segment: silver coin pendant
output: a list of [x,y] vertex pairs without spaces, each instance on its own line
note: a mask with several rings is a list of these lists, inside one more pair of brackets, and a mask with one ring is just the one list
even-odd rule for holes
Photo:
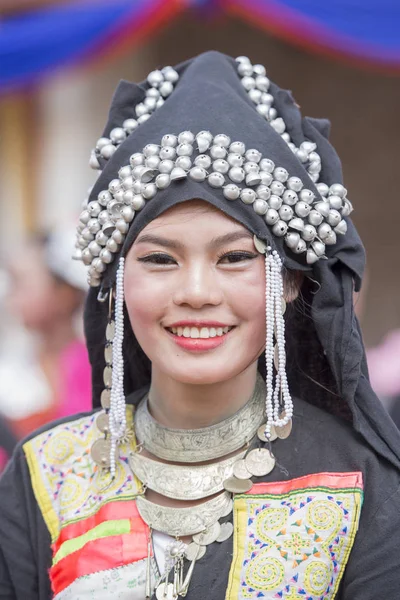
[[220,533],[216,540],[216,541],[221,543],[225,541],[230,538],[233,532],[233,525],[231,522],[227,522],[220,525]]
[[249,479],[251,478],[251,474],[248,470],[244,459],[239,459],[241,460],[236,461],[233,466],[233,475],[238,479]]
[[176,597],[174,593],[174,587],[172,583],[168,583],[162,582],[156,589],[156,596],[157,600],[176,600]]
[[198,544],[194,542],[192,542],[186,547],[185,554],[186,558],[190,561],[196,560],[198,561],[199,560],[205,555],[206,551],[206,547]]
[[[257,432],[257,435],[260,440],[264,442],[268,442],[268,439],[265,434],[266,425],[264,422],[259,428]],[[277,434],[274,426],[272,424],[271,428],[269,441],[273,441],[277,439]]]
[[239,479],[235,477],[230,477],[224,481],[224,489],[232,493],[244,493],[250,490],[253,484],[253,482],[249,479]]
[[292,420],[290,420],[287,424],[281,427],[276,426],[276,431],[277,437],[281,439],[285,439],[288,438],[292,430]]
[[272,471],[275,465],[275,459],[268,449],[264,448],[258,448],[253,450],[247,455],[245,459],[247,467],[251,474],[255,476],[262,476],[266,475]]
[[218,521],[217,521],[207,529],[200,533],[193,535],[192,539],[197,544],[202,546],[206,546],[215,542],[219,535],[221,527]]

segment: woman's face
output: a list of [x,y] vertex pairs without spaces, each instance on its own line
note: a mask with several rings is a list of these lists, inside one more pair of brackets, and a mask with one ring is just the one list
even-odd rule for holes
[[228,380],[244,370],[258,358],[265,345],[265,280],[264,259],[254,248],[252,234],[243,226],[204,202],[193,201],[177,205],[147,225],[139,235],[128,254],[125,269],[125,299],[131,325],[139,343],[152,363],[152,368],[177,381],[194,384],[211,384]]

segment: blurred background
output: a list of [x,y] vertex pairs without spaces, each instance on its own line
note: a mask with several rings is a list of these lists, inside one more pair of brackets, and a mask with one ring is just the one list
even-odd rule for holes
[[[356,304],[371,357],[372,378],[378,394],[391,406],[400,392],[400,333],[400,281],[397,264],[400,253],[400,166],[400,113],[400,3],[396,0],[159,0],[0,0],[0,256],[4,272],[0,277],[0,293],[3,300],[0,316],[0,353],[6,365],[11,353],[20,358],[30,343],[33,348],[30,360],[39,364],[50,399],[40,408],[41,420],[61,413],[60,363],[46,364],[66,347],[80,339],[76,327],[80,295],[74,298],[70,288],[83,289],[75,282],[68,281],[46,263],[46,242],[42,234],[56,229],[65,231],[74,223],[87,190],[96,177],[87,165],[90,151],[101,134],[112,94],[119,80],[142,81],[152,69],[174,64],[211,48],[236,56],[243,55],[266,66],[268,76],[282,87],[291,88],[305,115],[330,118],[332,125],[331,139],[342,159],[345,184],[356,210],[352,215],[368,252],[368,275],[366,285]],[[58,285],[67,284],[69,303],[64,296],[56,302],[69,305],[62,314],[63,326],[54,337],[54,322],[28,323],[10,292],[22,267],[31,274],[34,266],[28,265],[26,244],[41,254],[42,263]],[[30,428],[13,425],[26,414],[9,415],[9,407],[16,376],[3,385],[0,363],[0,407],[17,438]],[[88,407],[87,373],[80,373],[86,395],[80,406]],[[34,284],[20,293],[29,297]],[[55,302],[51,294],[40,302]],[[34,293],[27,305],[34,303]]]

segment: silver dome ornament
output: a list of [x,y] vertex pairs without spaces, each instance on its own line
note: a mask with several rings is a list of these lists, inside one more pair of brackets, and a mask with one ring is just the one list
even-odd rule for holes
[[160,153],[160,149],[158,145],[154,144],[148,144],[144,147],[143,152],[144,157],[148,157],[150,156],[157,155]]
[[[114,194],[121,189],[121,181],[118,179],[114,179],[112,180],[111,180],[108,186],[109,191],[113,194]],[[126,175],[129,176],[130,174]]]
[[347,230],[347,224],[345,220],[343,220],[345,219],[341,220],[339,224],[334,228],[335,232],[336,232],[342,235],[346,234]]
[[165,79],[166,80],[175,83],[179,80],[179,75],[177,71],[171,66],[167,66],[162,69],[162,73]]
[[[131,176],[124,178],[124,180],[122,182],[122,187],[124,191],[126,191],[133,188],[134,182],[134,178]],[[145,167],[135,167],[135,169],[140,169],[140,175],[144,168]]]
[[251,186],[257,185],[261,183],[261,175],[257,172],[251,172],[246,175],[246,185]]
[[311,265],[315,263],[319,260],[320,257],[311,249],[308,249],[307,252],[306,256],[306,260],[307,264]]
[[282,237],[287,234],[288,227],[287,223],[281,220],[278,220],[272,228],[272,233],[278,237]]
[[268,203],[271,209],[272,208],[278,210],[282,207],[283,201],[283,199],[282,198],[278,196],[273,194],[274,195],[271,195],[269,200]]
[[274,101],[273,95],[268,92],[264,92],[262,93],[261,102],[269,107],[271,107]]
[[268,119],[270,110],[269,105],[263,103],[256,105],[256,109],[259,114],[266,119]]
[[332,208],[329,212],[328,219],[328,223],[333,227],[337,226],[342,219],[340,212]]
[[258,105],[261,101],[262,92],[260,90],[256,89],[250,89],[248,93],[249,98],[251,99],[254,104]]
[[100,203],[96,201],[92,201],[88,203],[87,210],[89,213],[91,217],[97,217],[101,211],[102,209]]
[[[163,105],[165,101],[164,98],[160,97],[157,101],[156,108],[157,109],[161,108]],[[144,115],[144,117],[148,118],[148,115]],[[143,119],[143,117],[140,118]]]
[[260,171],[261,182],[263,185],[270,186],[273,180],[273,178],[272,174],[266,171],[262,170],[263,171]]
[[231,184],[229,184],[224,187],[223,192],[225,198],[231,201],[233,201],[240,197],[240,189],[237,185]]
[[142,124],[150,118],[150,115],[148,114],[144,114],[139,117],[138,118],[138,124]]
[[343,203],[342,214],[344,216],[349,216],[353,210],[353,207],[350,201],[346,198],[345,198]]
[[141,192],[143,184],[144,185],[140,180],[136,180],[133,185],[132,190],[132,191],[134,195],[142,193]]
[[257,162],[252,161],[248,161],[243,164],[243,168],[246,174],[253,172],[258,173],[259,173],[259,167],[257,163]]
[[163,98],[167,98],[173,91],[173,86],[172,82],[168,81],[164,81],[160,86],[159,89],[160,93]]
[[275,168],[275,164],[272,160],[264,158],[260,161],[259,165],[261,170],[264,171],[268,172],[272,174]]
[[336,232],[332,231],[328,233],[328,234],[323,240],[326,245],[332,245],[336,244],[337,240]]
[[281,133],[281,137],[288,145],[290,142],[290,138],[289,134],[285,131],[282,135]]
[[140,176],[140,181],[143,183],[148,183],[152,181],[155,178],[157,171],[153,169],[145,167]]
[[317,182],[316,187],[319,193],[322,197],[326,197],[328,195],[329,191],[329,187],[327,184],[323,183],[318,183]]
[[100,253],[99,257],[102,261],[103,263],[108,264],[112,262],[113,258],[113,256],[111,252],[105,248],[103,248]]
[[[164,135],[161,141],[161,146],[166,147],[176,147],[178,144],[178,140],[181,141],[177,136],[171,134],[167,134],[165,135]],[[184,141],[182,138],[182,142]]]
[[309,223],[314,226],[317,226],[321,224],[323,220],[323,215],[319,212],[313,209],[309,213],[308,217]]
[[103,157],[103,158],[108,159],[115,153],[116,149],[116,148],[114,145],[110,144],[109,145],[103,146],[100,151],[100,152]]
[[327,223],[323,223],[317,228],[318,235],[321,239],[321,240],[325,241],[325,240],[332,230],[330,225]]
[[128,119],[126,119],[123,123],[123,127],[128,134],[134,133],[132,132],[135,131],[138,126],[136,119],[130,118]]
[[221,172],[219,173],[226,174],[229,170],[230,166],[228,162],[226,160],[222,159],[217,159],[212,163],[212,167],[214,171]]
[[230,166],[235,167],[242,167],[242,166],[244,162],[244,158],[241,154],[237,153],[229,153],[226,159]]
[[327,199],[332,209],[339,210],[341,209],[343,205],[343,201],[341,197],[337,195],[332,195],[331,197],[330,195]]
[[271,121],[277,118],[278,114],[276,109],[273,107],[272,106],[269,110],[268,116],[268,120]]
[[266,74],[266,70],[264,66],[260,64],[257,64],[253,66],[253,70],[256,75],[260,75],[265,76]]
[[124,205],[116,201],[113,201],[108,207],[108,211],[111,216],[112,220],[116,220],[120,218],[121,214],[121,211]]
[[258,150],[254,149],[248,149],[245,153],[245,158],[250,162],[259,163],[262,157],[262,155]]
[[92,169],[97,170],[101,169],[100,168],[100,164],[96,155],[94,151],[92,151],[90,157],[89,161],[89,165]]
[[136,115],[138,118],[138,123],[140,123],[140,117],[148,113],[149,110],[144,103],[140,103],[136,105],[135,109]]
[[305,163],[308,161],[308,155],[305,151],[301,149],[295,148],[294,153],[300,162],[304,164]]
[[290,228],[295,230],[298,231],[303,232],[305,228],[305,225],[304,220],[298,217],[294,217],[294,218],[290,220],[288,224]]
[[97,218],[93,218],[91,219],[90,219],[87,225],[87,226],[89,230],[92,234],[96,234],[101,228],[101,224],[99,222]]
[[201,167],[205,169],[209,169],[212,163],[210,156],[203,154],[201,154],[195,158],[194,163],[197,166]]
[[251,76],[244,76],[241,81],[242,84],[246,91],[250,91],[250,90],[255,88],[256,87],[256,83],[255,79]]
[[203,153],[207,151],[212,143],[213,137],[211,133],[207,131],[203,131],[196,135],[196,142],[200,153]]
[[271,191],[269,187],[263,184],[260,184],[256,189],[256,190],[258,197],[266,201],[270,200],[271,195]]
[[103,225],[102,230],[105,236],[106,234],[107,238],[109,238],[114,230],[115,228],[115,224],[110,220]]
[[294,253],[299,254],[300,254],[306,251],[307,249],[307,247],[306,243],[304,239],[300,239],[297,245],[292,249]]
[[323,242],[316,240],[311,243],[311,246],[314,251],[318,257],[320,257],[324,256],[325,252],[325,245]]
[[[270,124],[278,134],[283,134],[285,130],[286,127],[284,122],[282,118],[278,117],[270,121]],[[271,111],[273,109],[270,109],[270,113]]]
[[266,75],[264,74],[258,74],[255,80],[257,89],[261,90],[263,92],[268,92],[270,85],[270,81]]
[[207,177],[207,171],[203,168],[200,166],[195,166],[190,169],[189,174],[190,178],[197,182],[204,182]]
[[311,152],[312,152],[316,150],[317,146],[314,142],[305,141],[300,144],[300,148],[306,152],[308,156]]
[[100,151],[102,148],[108,145],[110,145],[111,141],[109,138],[105,137],[102,137],[98,139],[96,143],[96,149]]
[[165,173],[170,174],[174,167],[174,162],[171,160],[167,159],[161,161],[158,168],[160,172],[161,173]]
[[284,183],[288,180],[289,176],[288,171],[282,167],[278,167],[274,169],[273,175],[274,179],[282,183]]
[[124,203],[129,204],[131,203],[132,199],[137,192],[136,192],[132,189],[130,189],[123,193],[123,199]]
[[264,200],[257,198],[253,204],[253,208],[256,213],[257,214],[261,215],[265,215],[267,213],[269,206],[268,208],[268,203]]
[[133,198],[131,202],[131,206],[135,211],[139,211],[144,208],[145,204],[146,203],[144,197],[140,194],[136,194]]
[[253,67],[248,63],[244,63],[244,62],[238,65],[238,73],[243,77],[247,76],[251,76],[253,73]]
[[212,145],[209,151],[212,159],[216,160],[217,159],[222,159],[226,157],[227,155],[227,150],[224,146]]
[[73,253],[72,258],[74,260],[82,261],[82,250],[78,247],[76,246]]
[[[153,199],[158,190],[157,191],[157,186],[153,183],[149,183],[144,186],[144,187],[141,193],[143,197],[147,200]],[[172,177],[174,170],[171,174],[171,179],[172,181]]]
[[307,168],[308,173],[311,175],[319,175],[319,174],[321,170],[321,163],[319,162],[313,161],[315,162],[311,162]]
[[145,158],[143,154],[141,153],[135,153],[130,156],[130,165],[133,167],[144,165],[145,161]]
[[298,201],[298,196],[296,192],[290,189],[284,192],[282,197],[285,204],[291,206],[295,205]]
[[119,230],[115,229],[112,234],[112,239],[114,239],[118,245],[122,244],[125,238],[124,237],[124,236]]
[[91,219],[91,215],[89,211],[88,210],[84,210],[80,215],[79,220],[82,224],[86,225],[89,221]]
[[111,140],[114,144],[119,144],[123,142],[126,138],[126,134],[125,130],[121,127],[117,127],[113,129],[112,129],[109,135],[109,136]]
[[271,191],[274,195],[281,196],[282,196],[285,190],[285,186],[280,182],[275,180],[270,184]]
[[299,217],[304,218],[308,216],[311,210],[311,205],[306,202],[302,201],[298,201],[294,206],[294,209],[296,213]]
[[330,204],[326,201],[322,201],[324,202],[317,202],[314,206],[313,208],[318,212],[325,218],[327,218],[329,214],[330,208]]
[[229,171],[228,175],[231,180],[235,183],[240,183],[244,180],[245,176],[245,174],[244,170],[240,167],[232,167]]
[[164,146],[166,147],[162,147],[159,154],[159,158],[162,160],[174,160],[176,157],[176,148],[171,146]]
[[166,189],[170,184],[170,176],[167,174],[158,174],[156,178],[155,183],[158,189]]
[[342,198],[342,199],[346,197],[347,193],[347,191],[345,187],[341,184],[332,184],[329,189],[329,195],[336,195]]
[[94,240],[89,243],[88,248],[94,257],[99,255],[101,250],[102,250],[101,246]]
[[106,243],[108,239],[108,235],[107,237],[104,232],[101,230],[96,234],[95,239],[99,245],[104,246],[105,246]]
[[240,197],[242,201],[246,204],[252,204],[256,199],[256,193],[253,189],[247,188],[245,188],[241,190]]
[[171,172],[170,174],[170,178],[171,182],[186,179],[187,175],[187,172],[183,169],[179,167],[174,167]]
[[192,145],[187,143],[180,143],[176,149],[176,151],[178,156],[186,156],[190,157],[193,153],[194,149]]
[[89,266],[91,263],[93,259],[93,257],[91,254],[89,249],[87,248],[83,250],[81,255],[82,257],[82,262],[87,266]]
[[110,252],[115,253],[118,251],[118,244],[115,240],[114,238],[111,238],[107,241],[106,246],[106,247]]
[[158,88],[161,83],[163,83],[164,79],[164,75],[163,75],[162,71],[161,71],[157,69],[150,72],[147,77],[147,82],[148,82],[150,86]]
[[[132,172],[132,178],[136,179],[140,179],[142,174],[146,169],[147,168],[143,165],[139,165],[141,166],[137,166],[133,167]],[[129,186],[129,182],[124,185]],[[125,181],[124,179],[123,186]],[[128,180],[130,179],[128,178],[127,178]]]
[[315,227],[310,224],[305,224],[302,233],[302,238],[306,241],[310,242],[314,240],[317,234]]
[[188,131],[181,132],[178,137],[178,143],[181,144],[193,144],[195,140],[195,136],[192,132],[187,130]]
[[243,142],[235,141],[236,142],[232,142],[229,147],[229,152],[235,154],[244,155],[245,151],[245,145]]
[[192,166],[192,161],[189,156],[180,156],[176,159],[175,164],[175,166],[183,169],[187,172]]
[[153,156],[151,156],[145,159],[145,166],[150,168],[151,169],[157,169],[161,161],[160,157],[155,155]]
[[230,146],[231,142],[230,137],[224,134],[219,134],[214,137],[214,144],[218,146],[221,146],[227,148]]
[[280,218],[284,221],[290,221],[293,217],[293,211],[291,207],[287,205],[284,205],[278,210]]
[[312,203],[316,196],[315,195],[311,190],[307,189],[302,189],[299,193],[299,199],[303,201],[310,204]]
[[[131,206],[124,206],[121,210],[121,214],[123,221],[123,223],[127,224],[131,222],[133,220],[135,212],[134,211]],[[118,223],[120,223],[120,219],[116,222],[116,226],[121,232],[122,233],[126,233],[126,229],[125,232],[123,226],[122,228],[118,226]]]
[[279,214],[275,209],[269,208],[265,216],[265,220],[268,225],[272,225],[276,224],[279,220]]
[[[118,175],[121,180],[132,175],[132,170],[130,166],[128,165],[120,168],[118,172]],[[110,184],[108,185],[109,189],[110,189]]]
[[225,178],[222,173],[216,172],[212,172],[208,177],[208,182],[211,187],[215,188],[219,188],[224,186],[225,182]]

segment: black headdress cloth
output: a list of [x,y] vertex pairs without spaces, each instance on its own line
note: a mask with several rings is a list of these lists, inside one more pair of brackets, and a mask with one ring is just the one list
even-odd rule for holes
[[[124,257],[140,231],[150,222],[174,205],[193,199],[200,199],[208,202],[241,223],[253,233],[277,248],[287,269],[308,271],[319,290],[312,296],[311,315],[313,326],[333,375],[338,393],[335,402],[344,404],[351,412],[353,426],[379,454],[400,468],[400,435],[376,397],[369,383],[364,347],[358,323],[353,310],[353,289],[360,288],[365,259],[364,250],[354,226],[349,218],[347,235],[339,236],[336,244],[327,248],[328,260],[320,260],[311,267],[307,266],[303,255],[293,254],[283,243],[282,239],[274,236],[262,217],[249,206],[238,200],[233,202],[225,199],[221,190],[187,178],[171,184],[167,189],[159,191],[134,218],[120,253]],[[277,165],[286,168],[290,175],[299,177],[307,188],[319,195],[306,170],[281,137],[264,118],[259,115],[244,88],[237,73],[237,64],[231,57],[212,51],[178,65],[179,79],[173,92],[163,104],[121,144],[110,159],[101,163],[103,169],[91,193],[90,200],[96,200],[99,192],[107,189],[110,181],[118,176],[118,170],[129,163],[130,155],[142,151],[147,143],[159,144],[164,134],[176,134],[188,130],[195,134],[208,129],[213,135],[226,134],[234,141],[243,141],[247,148],[255,148]],[[271,84],[270,90],[279,116],[283,118],[292,141],[298,146],[305,140],[315,142],[322,162],[320,181],[329,185],[342,182],[340,160],[327,138],[329,131],[329,121],[303,117],[290,92]],[[103,383],[105,333],[109,302],[100,303],[97,299],[99,288],[91,288],[85,310],[85,331],[92,370],[94,406],[98,406]],[[122,80],[113,98],[108,121],[103,135],[107,136],[114,127],[121,126],[123,120],[134,117],[134,107],[145,98],[146,82],[139,85]],[[132,365],[126,364],[125,395],[143,386],[143,378],[136,377]],[[103,275],[102,291],[113,286],[118,262],[117,256]],[[125,333],[139,360],[140,350],[131,329]]]

